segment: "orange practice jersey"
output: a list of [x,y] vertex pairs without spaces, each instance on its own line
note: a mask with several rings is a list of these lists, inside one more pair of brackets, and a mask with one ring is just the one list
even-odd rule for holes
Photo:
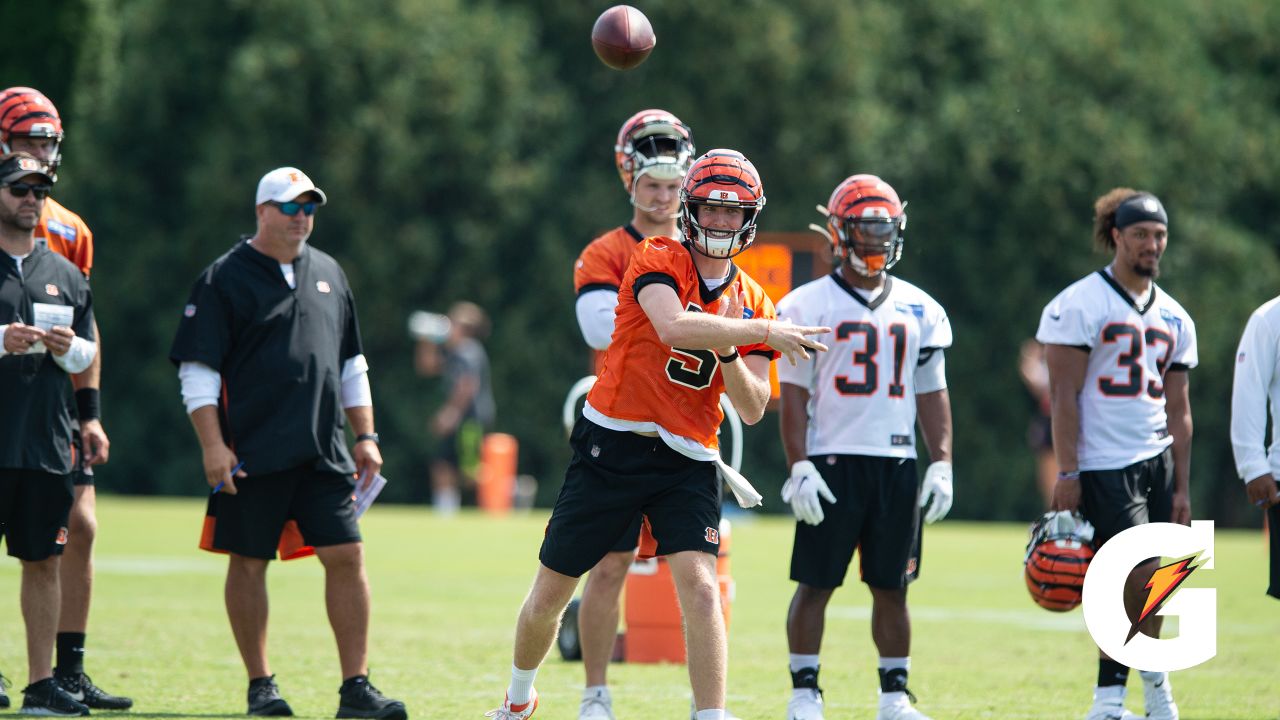
[[[695,267],[689,249],[672,238],[654,237],[645,240],[636,252],[620,286],[614,334],[598,378],[587,399],[592,408],[609,417],[619,420],[653,422],[673,434],[689,438],[708,448],[718,448],[717,431],[724,417],[718,401],[725,387],[714,350],[679,350],[663,344],[635,296],[647,284],[660,283],[673,287],[685,309],[716,314],[725,287],[745,293],[744,318],[775,319],[774,305],[758,283],[732,265],[729,281],[714,293],[707,293]],[[762,354],[774,360],[779,354],[764,343],[738,347],[741,354]]]
[[628,224],[609,231],[597,237],[583,250],[575,264],[574,275],[574,292],[579,295],[592,290],[600,289],[619,290],[631,258],[644,238],[635,228]]
[[93,234],[80,216],[64,207],[50,196],[45,201],[39,222],[35,230],[36,241],[44,241],[51,251],[58,253],[76,265],[86,277],[89,277],[93,262]]

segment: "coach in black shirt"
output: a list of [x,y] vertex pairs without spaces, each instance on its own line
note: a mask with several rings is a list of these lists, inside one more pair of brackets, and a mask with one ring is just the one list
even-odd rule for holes
[[71,262],[35,242],[34,232],[53,182],[43,163],[25,152],[0,156],[0,324],[0,401],[5,409],[0,415],[0,531],[9,555],[22,560],[22,604],[28,644],[29,684],[24,690],[23,712],[32,714],[89,715],[88,709],[61,689],[52,676],[52,657],[59,614],[59,560],[67,540],[67,520],[72,503],[71,420],[68,410],[72,387],[69,376],[87,368],[97,353],[90,290],[85,278]]
[[[230,554],[226,592],[227,613],[249,677],[249,715],[292,715],[269,670],[266,648],[267,608],[266,569],[290,520],[318,556],[326,571],[326,601],[338,648],[343,680],[337,717],[407,718],[404,703],[386,698],[368,682],[367,645],[370,600],[361,540],[354,512],[352,479],[367,486],[382,465],[354,300],[343,271],[332,257],[307,245],[316,210],[328,200],[303,172],[286,166],[266,174],[259,183],[256,202],[257,231],[203,270],[183,311],[170,357],[178,366],[184,400],[201,444],[206,481],[213,489],[202,547]],[[346,448],[344,413],[358,440],[350,454]]]

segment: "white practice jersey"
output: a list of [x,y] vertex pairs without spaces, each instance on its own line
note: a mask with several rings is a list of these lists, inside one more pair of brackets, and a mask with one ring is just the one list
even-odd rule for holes
[[[810,394],[806,448],[808,455],[848,454],[915,459],[916,395],[946,389],[940,358],[934,356],[952,344],[952,331],[944,309],[926,293],[902,279],[887,277],[882,293],[869,301],[835,272],[794,289],[777,305],[778,317],[799,325],[832,327],[835,333],[817,338],[830,348],[826,353],[814,353],[809,361],[777,362],[779,381],[806,388]],[[928,365],[934,370],[917,375],[917,367]]]
[[1163,379],[1167,371],[1190,369],[1198,364],[1195,324],[1182,306],[1153,283],[1148,297],[1139,303],[1105,270],[1090,274],[1063,291],[1044,308],[1036,338],[1040,343],[1079,347],[1089,352],[1084,382],[1079,397],[1078,469],[1083,470],[1116,470],[1156,456],[1173,443],[1168,431]]

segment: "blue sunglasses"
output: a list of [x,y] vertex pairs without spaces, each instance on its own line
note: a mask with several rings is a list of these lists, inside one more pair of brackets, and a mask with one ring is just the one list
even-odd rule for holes
[[300,210],[305,216],[311,216],[315,213],[318,205],[315,201],[311,202],[301,203],[294,201],[280,203],[274,201],[270,203],[282,213],[289,216],[296,216]]

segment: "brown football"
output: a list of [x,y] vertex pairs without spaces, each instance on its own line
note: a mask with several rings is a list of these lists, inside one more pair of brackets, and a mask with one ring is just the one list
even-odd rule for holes
[[592,45],[597,55],[607,66],[619,70],[628,70],[637,66],[646,59],[656,44],[656,38],[650,22],[640,10],[628,5],[616,5],[605,10],[597,19],[592,30]]

